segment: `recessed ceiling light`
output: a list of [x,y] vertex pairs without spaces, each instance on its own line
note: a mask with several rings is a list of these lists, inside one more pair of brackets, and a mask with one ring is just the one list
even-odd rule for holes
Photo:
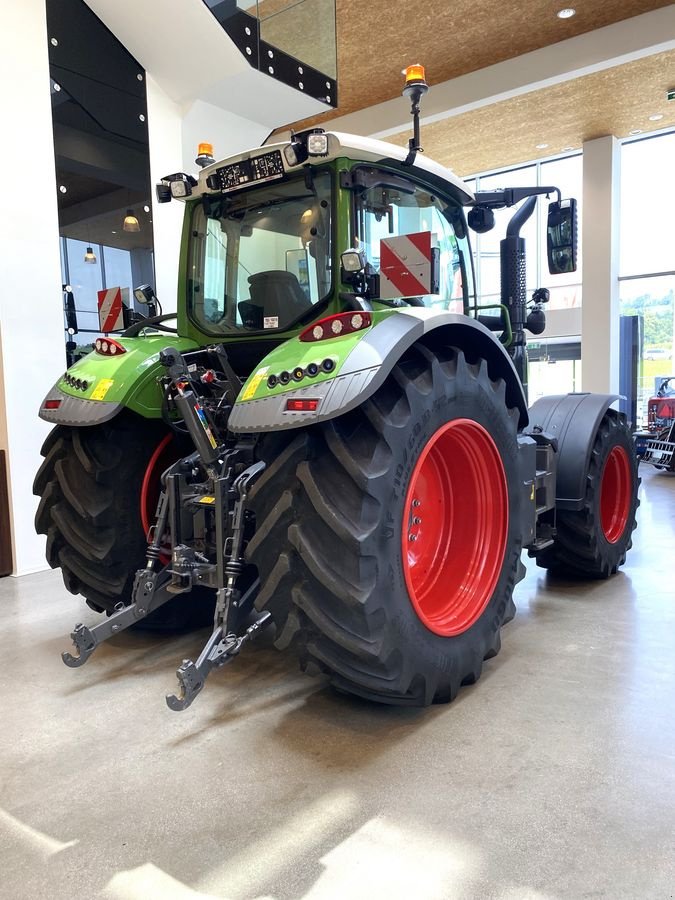
[[541,150],[546,149],[550,146],[549,145],[548,143],[541,143],[536,145],[536,149]]
[[64,185],[60,185],[59,187],[59,191],[64,194],[67,192],[67,187]]
[[642,129],[632,129],[634,130],[630,130],[629,133],[631,135],[637,135],[642,133]]
[[561,151],[562,152],[569,152],[575,149],[573,148],[575,147],[569,146],[567,147],[563,147]]
[[150,212],[150,208],[148,205],[144,205],[144,207],[143,208],[146,213],[148,213]]
[[655,114],[649,116],[649,121],[658,121],[664,118],[663,114]]
[[556,14],[558,18],[563,19],[567,19],[572,17],[576,14],[576,10],[572,8],[565,8],[560,10]]
[[110,233],[114,234],[117,234],[117,231],[114,230]]

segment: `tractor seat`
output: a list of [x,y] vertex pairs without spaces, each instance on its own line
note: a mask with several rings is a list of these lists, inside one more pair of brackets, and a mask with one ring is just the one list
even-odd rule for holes
[[251,275],[248,279],[250,287],[250,300],[238,303],[239,312],[246,327],[263,328],[265,319],[276,318],[278,323],[269,327],[284,328],[312,308],[312,303],[302,289],[295,274],[282,270],[270,270]]

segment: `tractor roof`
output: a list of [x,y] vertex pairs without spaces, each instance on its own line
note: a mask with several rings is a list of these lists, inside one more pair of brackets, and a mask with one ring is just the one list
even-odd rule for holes
[[[408,154],[407,149],[382,141],[350,134],[335,132],[327,132],[328,142],[328,153],[322,156],[310,157],[309,162],[318,165],[342,156],[358,162],[388,164],[398,168],[403,164]],[[284,142],[253,149],[213,163],[200,171],[198,193],[216,193],[220,189],[208,187],[207,179],[219,170],[237,163],[280,152],[285,173],[302,170],[307,164],[307,160],[303,160],[296,165],[290,165],[283,151],[289,142]],[[424,180],[435,182],[442,182],[463,203],[470,203],[474,200],[473,192],[462,180],[449,169],[417,152],[413,166],[407,167],[409,171]]]

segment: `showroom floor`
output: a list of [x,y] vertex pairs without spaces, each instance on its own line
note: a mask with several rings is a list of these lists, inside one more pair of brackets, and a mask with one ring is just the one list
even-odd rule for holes
[[15,900],[68,897],[131,900],[344,898],[548,900],[552,898],[671,898],[675,890],[675,552],[675,477],[648,471],[643,473],[640,527],[626,570],[612,580],[582,586],[550,582],[532,566],[515,594],[520,613],[505,630],[502,653],[486,665],[482,679],[450,705],[421,710],[383,708],[338,695],[318,680],[301,675],[293,658],[259,643],[214,676],[193,707],[181,714],[169,712],[162,698],[176,686],[173,671],[183,657],[197,655],[206,632],[164,639],[126,632],[101,648],[84,669],[67,670],[58,657],[76,620],[94,623],[97,617],[63,589],[59,573],[0,579],[0,648],[3,690],[0,738],[0,896]]

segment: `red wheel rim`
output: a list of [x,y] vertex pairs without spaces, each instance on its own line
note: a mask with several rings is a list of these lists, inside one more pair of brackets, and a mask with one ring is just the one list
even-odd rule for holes
[[610,543],[616,543],[624,533],[629,517],[632,495],[632,478],[630,462],[627,451],[621,446],[616,445],[612,448],[606,460],[602,472],[600,494],[600,511],[602,528],[606,540]]
[[473,625],[485,610],[493,594],[503,564],[508,530],[508,497],[505,471],[498,449],[486,429],[474,420],[458,419],[444,425],[433,434],[423,449],[412,473],[406,497],[402,528],[402,554],[404,575],[411,602],[418,616],[427,628],[438,635],[451,636],[461,634]]
[[147,537],[151,525],[155,525],[155,515],[161,487],[160,478],[165,469],[177,459],[176,450],[173,444],[173,435],[168,432],[160,442],[153,453],[149,461],[142,481],[140,501],[140,516],[144,533]]

